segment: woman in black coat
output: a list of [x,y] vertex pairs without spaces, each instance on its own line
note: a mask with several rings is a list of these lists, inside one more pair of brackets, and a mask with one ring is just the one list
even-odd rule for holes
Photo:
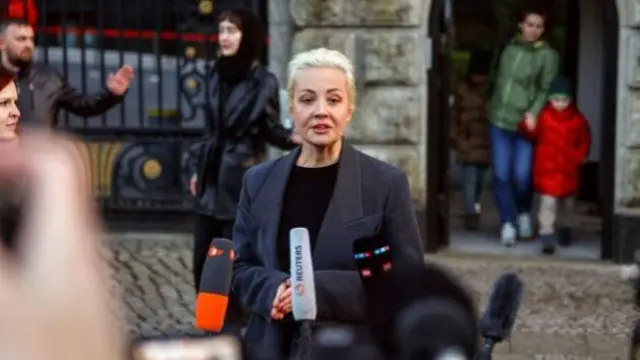
[[[196,292],[199,288],[202,269],[211,240],[215,237],[231,238],[244,173],[250,167],[266,159],[266,142],[284,150],[296,147],[291,132],[284,128],[280,121],[278,80],[259,63],[264,43],[263,25],[254,13],[242,9],[225,12],[219,18],[220,55],[210,75],[209,88],[210,113],[206,140],[200,149],[190,182],[190,192],[195,198],[195,210],[196,214],[194,235],[193,272]],[[240,309],[232,298],[225,324],[238,323],[240,315]]]

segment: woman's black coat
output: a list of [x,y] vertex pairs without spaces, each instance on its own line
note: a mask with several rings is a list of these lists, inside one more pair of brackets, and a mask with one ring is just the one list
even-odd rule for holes
[[200,145],[196,155],[190,166],[193,173],[197,174],[198,190],[195,209],[197,213],[211,216],[223,220],[233,220],[235,216],[244,174],[248,168],[261,162],[266,158],[266,142],[284,150],[292,149],[296,146],[290,139],[291,133],[280,122],[279,87],[277,79],[261,65],[256,62],[251,68],[247,77],[234,84],[224,103],[220,104],[222,87],[226,85],[219,75],[219,71],[212,71],[209,90],[210,108],[209,120],[206,132],[206,139]]

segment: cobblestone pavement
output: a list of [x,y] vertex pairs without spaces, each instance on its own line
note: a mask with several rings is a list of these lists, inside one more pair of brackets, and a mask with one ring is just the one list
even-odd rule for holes
[[[639,317],[632,306],[630,285],[620,279],[617,266],[600,263],[498,258],[443,254],[430,258],[449,268],[472,288],[480,309],[484,307],[493,282],[504,271],[513,271],[521,275],[525,282],[525,297],[511,341],[498,347],[496,360],[544,359],[549,360],[587,359],[600,360],[627,359],[628,336],[632,322]],[[193,310],[194,298],[190,267],[191,258],[190,249],[190,236],[161,234],[127,235],[112,236],[109,242],[111,260],[115,273],[116,284],[123,289],[127,324],[133,334],[145,336],[175,335],[193,332]]]
[[108,242],[111,253],[110,261],[115,273],[116,284],[121,288],[124,296],[125,311],[128,329],[133,335],[148,336],[176,335],[194,332],[193,321],[194,290],[190,268],[191,264],[190,238],[178,235],[174,236],[160,235],[145,236],[125,235],[115,236]]

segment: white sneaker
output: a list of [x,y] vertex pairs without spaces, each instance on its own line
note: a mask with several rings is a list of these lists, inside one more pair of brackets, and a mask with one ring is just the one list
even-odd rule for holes
[[520,238],[529,238],[533,237],[533,231],[531,217],[528,213],[523,213],[518,216],[518,230]]
[[515,227],[510,223],[506,223],[502,226],[501,233],[501,243],[505,246],[509,247],[515,245],[517,237],[517,233]]

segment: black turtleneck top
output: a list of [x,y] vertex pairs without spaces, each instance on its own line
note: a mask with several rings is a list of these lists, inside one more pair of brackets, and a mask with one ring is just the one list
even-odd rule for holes
[[[316,168],[308,168],[295,166],[291,171],[283,200],[277,242],[277,252],[280,269],[285,272],[290,273],[289,231],[293,228],[303,227],[308,229],[312,250],[315,249],[319,232],[335,187],[339,164],[334,164],[326,167]],[[282,322],[281,330],[282,334],[281,350],[285,358],[289,357],[293,339],[295,338],[297,327],[290,314]]]

